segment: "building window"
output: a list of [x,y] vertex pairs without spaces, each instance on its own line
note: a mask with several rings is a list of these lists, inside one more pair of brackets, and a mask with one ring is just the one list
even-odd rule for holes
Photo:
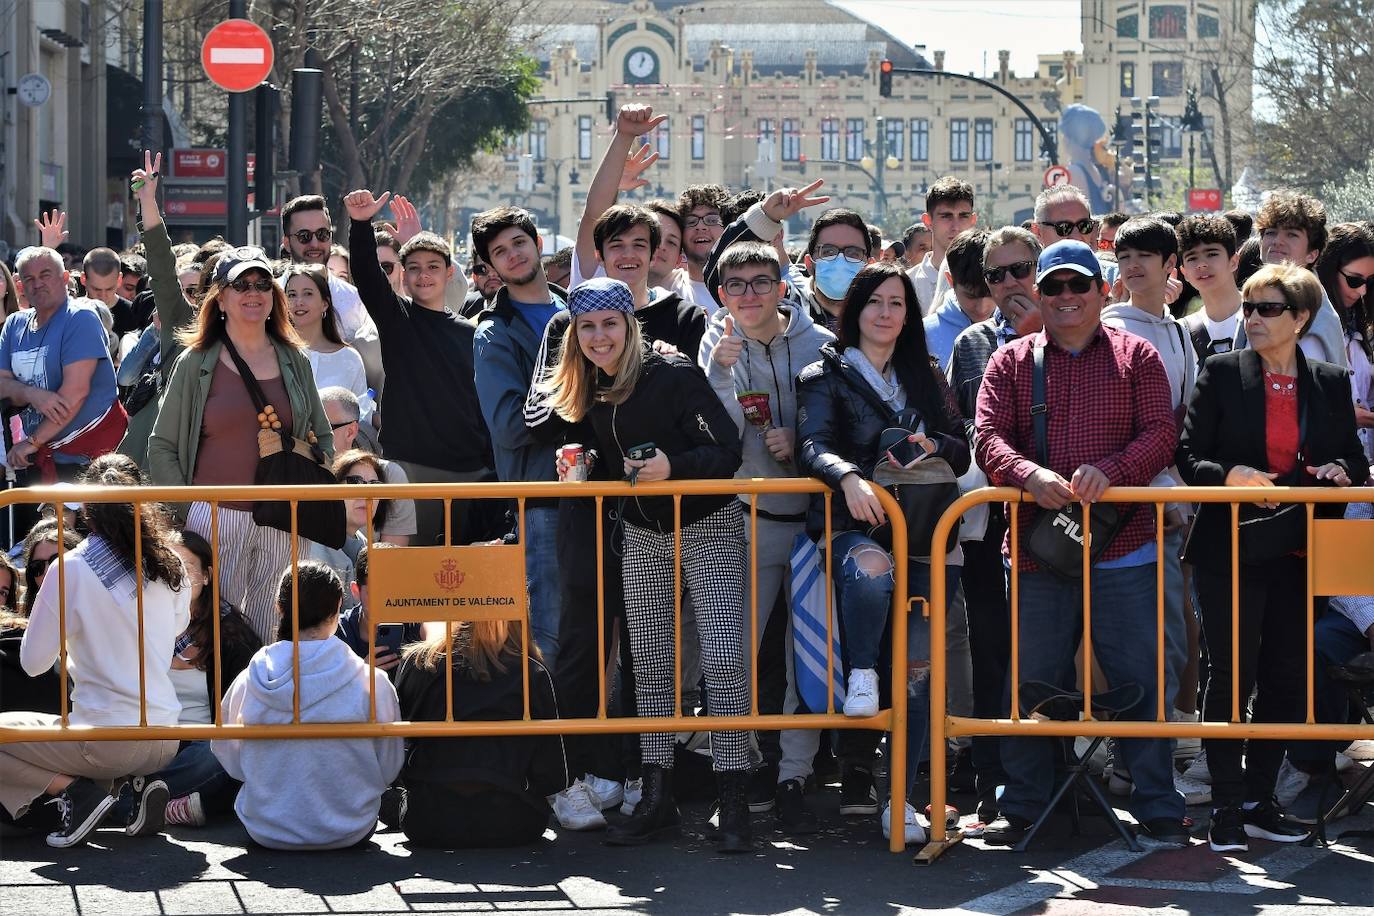
[[660,159],[665,161],[670,159],[671,149],[671,128],[669,120],[665,120],[648,135],[650,143],[659,155]]
[[798,119],[788,118],[782,121],[782,159],[786,162],[796,162],[800,160],[801,150],[800,123]]
[[1122,62],[1119,67],[1120,77],[1120,95],[1123,97],[1131,97],[1135,96],[1135,62]]
[[1217,17],[1207,14],[1199,13],[1197,20],[1197,38],[1219,38],[1219,21]]
[[578,120],[578,158],[582,160],[589,160],[592,156],[592,115],[579,115]]
[[1014,123],[1014,160],[1020,162],[1028,162],[1035,160],[1035,127],[1029,118],[1017,118]]
[[993,160],[993,120],[988,118],[977,118],[975,122],[975,145],[974,149],[976,161],[987,162]]
[[845,157],[847,161],[859,161],[865,156],[864,144],[865,138],[865,121],[861,118],[848,118],[846,124],[845,149]]
[[904,122],[900,119],[886,119],[884,123],[885,156],[895,158],[901,161],[904,157]]
[[1133,14],[1132,15],[1122,16],[1117,19],[1117,34],[1119,38],[1128,38],[1133,39],[1138,38],[1138,16]]
[[1213,71],[1213,65],[1209,63],[1204,63],[1201,67],[1201,93],[1202,97],[1215,99],[1219,98],[1219,93],[1216,79],[1217,71]]
[[527,150],[534,160],[541,161],[547,159],[548,121],[544,120],[536,120],[531,122],[528,134],[528,146]]
[[521,139],[517,134],[506,138],[503,149],[503,156],[505,161],[512,162],[518,160],[521,154]]
[[775,146],[774,123],[771,119],[757,119],[757,161],[774,161],[777,157]]
[[821,120],[820,155],[821,160],[835,160],[839,158],[840,147],[839,138],[839,119],[827,118]]
[[1185,6],[1179,5],[1161,5],[1150,7],[1149,12],[1149,37],[1153,39],[1182,39],[1186,37],[1187,10]]
[[1178,122],[1171,119],[1161,119],[1161,155],[1165,158],[1181,158],[1183,151],[1182,130]]
[[691,159],[696,160],[703,160],[705,156],[706,128],[706,119],[704,115],[693,115],[691,123]]
[[954,162],[966,162],[968,158],[969,124],[967,118],[957,118],[950,121],[950,160]]
[[925,118],[911,118],[910,123],[910,157],[912,161],[929,161],[929,121]]
[[1166,61],[1152,63],[1152,87],[1151,94],[1162,98],[1182,96],[1183,92],[1183,66],[1181,61]]

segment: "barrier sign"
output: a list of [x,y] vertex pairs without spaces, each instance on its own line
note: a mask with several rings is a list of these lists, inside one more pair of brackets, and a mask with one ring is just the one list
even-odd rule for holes
[[370,617],[376,622],[408,622],[434,620],[525,619],[527,601],[523,552],[519,545],[481,545],[475,546],[379,549],[369,552],[369,577]]

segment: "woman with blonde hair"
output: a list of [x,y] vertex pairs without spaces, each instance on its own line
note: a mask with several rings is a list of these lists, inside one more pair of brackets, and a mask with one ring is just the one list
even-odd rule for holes
[[[262,249],[246,246],[225,251],[216,263],[196,319],[176,335],[187,349],[179,357],[166,386],[148,447],[148,467],[154,485],[252,485],[259,459],[259,414],[249,387],[259,385],[277,423],[296,438],[314,445],[326,460],[332,456],[332,431],[318,393],[304,344],[288,319],[286,295],[273,279],[271,265]],[[251,502],[220,502],[218,525],[221,596],[243,610],[264,643],[276,632],[277,612],[273,594],[261,584],[272,581],[291,560],[290,534],[254,523]],[[186,527],[211,541],[211,504],[201,501],[191,504]],[[251,373],[252,379],[242,377],[239,366]]]

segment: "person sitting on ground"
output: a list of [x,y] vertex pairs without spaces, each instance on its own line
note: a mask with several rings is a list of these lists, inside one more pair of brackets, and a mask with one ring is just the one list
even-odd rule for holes
[[[190,588],[186,588],[186,570],[171,545],[170,515],[156,503],[141,505],[138,526],[131,503],[88,503],[82,508],[93,535],[63,557],[63,574],[45,577],[36,597],[21,648],[21,661],[26,672],[36,677],[52,669],[65,648],[66,674],[73,682],[69,723],[78,726],[175,726],[181,706],[167,666],[177,637],[189,621]],[[23,743],[0,746],[0,805],[9,819],[20,824],[44,802],[56,801],[61,823],[47,837],[48,845],[59,849],[80,844],[106,818],[116,799],[112,788],[127,777],[154,773],[166,767],[177,754],[177,740]],[[125,830],[133,836],[159,831],[168,799],[167,785],[159,780],[142,781],[137,814]],[[112,454],[95,459],[82,477],[86,484],[129,487],[142,482],[128,457]],[[51,727],[61,723],[57,715],[28,712],[0,713],[0,727]],[[142,569],[135,568],[135,547],[141,551]]]
[[[371,547],[365,546],[359,551],[354,565],[355,577],[351,590],[354,605],[341,614],[337,634],[360,658],[367,659],[369,651],[369,624],[368,601],[369,557],[373,550],[390,548],[396,545],[374,542]],[[387,672],[394,680],[395,671],[401,662],[401,656],[390,646],[383,645],[375,634],[372,641],[376,668]],[[421,641],[421,628],[419,623],[405,623],[400,644],[405,645]]]
[[[269,848],[295,850],[343,849],[366,840],[377,826],[382,794],[400,772],[405,751],[402,738],[300,740],[213,740],[211,748],[228,774],[243,783],[234,808],[253,841]],[[297,564],[294,605],[291,568],[282,575],[276,594],[280,617],[276,641],[258,651],[224,696],[221,722],[227,725],[291,724],[297,687],[293,667],[293,627],[299,635],[299,713],[301,722],[368,722],[374,690],[376,722],[395,722],[400,715],[396,693],[385,673],[378,671],[370,685],[367,665],[336,637],[344,588],[338,576],[322,562],[306,560]]]
[[50,670],[32,678],[23,670],[21,659],[22,640],[28,624],[28,617],[15,609],[22,591],[19,573],[8,556],[0,553],[0,577],[10,584],[0,586],[0,595],[5,596],[0,608],[0,711],[26,711],[58,714],[61,709],[60,684],[56,670]]
[[[540,840],[551,812],[547,799],[570,784],[561,736],[553,732],[522,736],[470,736],[424,739],[412,742],[402,774],[409,802],[400,826],[415,845],[445,848],[474,848],[525,845]],[[476,620],[451,625],[454,721],[515,720],[524,717],[521,622],[502,620]],[[450,633],[444,623],[425,623],[421,629],[424,641],[406,647],[397,679],[402,715],[408,721],[445,721],[446,713],[445,681]],[[532,641],[529,645],[528,677],[531,719],[558,719],[558,709],[551,677]]]

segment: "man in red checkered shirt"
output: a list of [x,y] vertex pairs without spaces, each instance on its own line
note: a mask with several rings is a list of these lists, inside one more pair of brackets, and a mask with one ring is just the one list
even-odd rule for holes
[[[1044,330],[1001,347],[990,359],[978,397],[974,437],[977,460],[993,484],[1023,488],[1043,510],[1058,510],[1076,501],[1094,503],[1109,486],[1146,486],[1172,459],[1178,436],[1168,379],[1159,354],[1147,340],[1099,323],[1107,291],[1096,256],[1086,243],[1067,239],[1047,247],[1039,257],[1036,277]],[[1144,698],[1120,718],[1150,721],[1156,707],[1156,550],[1152,512],[1143,508],[1134,512],[1095,564],[1091,577],[1093,651],[1112,687],[1135,683],[1145,689]],[[1027,507],[1019,516],[1020,677],[1024,681],[1042,681],[1073,689],[1074,657],[1081,638],[1082,583],[1038,568],[1025,545],[1041,511]],[[1187,845],[1183,798],[1173,789],[1171,748],[1165,739],[1122,739],[1116,745],[1135,781],[1129,806],[1145,838],[1172,845]],[[1008,781],[999,804],[1001,815],[984,837],[991,844],[1016,845],[1048,803],[1054,786],[1054,745],[1050,739],[1003,739],[1002,758]],[[1031,410],[1035,350],[1044,347],[1047,467],[1039,463]]]

